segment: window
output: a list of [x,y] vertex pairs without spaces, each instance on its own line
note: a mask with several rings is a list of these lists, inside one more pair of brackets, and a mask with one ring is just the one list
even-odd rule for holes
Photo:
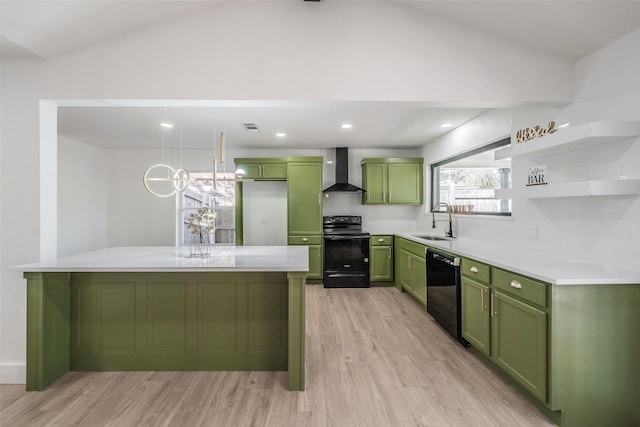
[[497,189],[511,188],[511,164],[510,159],[495,161],[494,156],[495,150],[510,144],[511,139],[508,138],[434,164],[432,166],[432,199],[433,206],[443,202],[449,205],[453,213],[500,215],[511,215],[511,200],[497,198],[495,193]]
[[191,244],[194,238],[187,225],[188,215],[196,212],[199,208],[206,207],[216,212],[215,231],[209,236],[209,241],[218,244],[235,244],[235,186],[235,173],[217,173],[217,187],[213,189],[212,173],[191,173],[192,180],[185,192],[179,193],[178,238],[182,244]]

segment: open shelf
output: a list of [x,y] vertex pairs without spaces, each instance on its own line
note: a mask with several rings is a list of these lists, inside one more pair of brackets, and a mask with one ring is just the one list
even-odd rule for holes
[[556,183],[526,187],[525,192],[528,198],[532,199],[595,196],[632,195],[640,195],[640,179],[620,179],[618,180],[597,180],[579,181]]
[[497,150],[495,154],[495,159],[500,160],[513,157],[524,157],[531,158],[557,154],[611,142],[640,135],[640,122],[591,122],[565,129],[560,129],[555,133]]

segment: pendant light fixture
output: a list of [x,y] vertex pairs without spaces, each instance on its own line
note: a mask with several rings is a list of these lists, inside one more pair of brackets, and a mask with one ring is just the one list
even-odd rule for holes
[[[218,178],[218,163],[224,166],[224,153],[225,135],[224,131],[220,131],[219,146],[216,148],[215,131],[214,129],[212,168],[212,178],[191,177],[189,171],[182,167],[182,155],[183,147],[182,122],[180,132],[180,167],[176,169],[165,162],[165,130],[169,129],[173,126],[167,126],[167,122],[162,122],[162,163],[155,164],[151,166],[144,172],[143,179],[144,186],[148,192],[155,196],[165,198],[173,196],[178,192],[184,192],[188,187],[190,182],[195,181],[204,181],[202,187],[204,191],[216,191],[218,182],[221,181],[253,181],[253,179],[244,179],[246,172],[240,168],[236,169],[234,178]],[[152,188],[155,184],[153,183],[172,183],[160,189],[156,188]],[[216,156],[217,151],[220,157]]]

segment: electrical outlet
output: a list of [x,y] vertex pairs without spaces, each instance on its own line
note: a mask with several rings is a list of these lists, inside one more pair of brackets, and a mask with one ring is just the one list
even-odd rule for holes
[[533,239],[537,239],[538,235],[538,229],[536,225],[530,225],[525,227],[526,236],[529,238]]

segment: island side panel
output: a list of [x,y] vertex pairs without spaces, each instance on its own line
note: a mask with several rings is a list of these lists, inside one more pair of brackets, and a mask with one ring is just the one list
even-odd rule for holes
[[562,427],[615,426],[640,425],[640,408],[638,397],[640,386],[640,284],[619,285],[552,286],[551,373],[551,408],[562,410]]
[[291,391],[303,391],[305,387],[305,288],[307,273],[296,273],[288,272],[289,286],[289,299],[288,303],[289,307],[288,328],[289,343],[288,354],[288,389]]
[[69,350],[70,338],[70,324],[69,273],[25,273],[24,276],[27,281],[27,374],[26,387],[28,391],[42,390],[70,370]]
[[117,272],[113,273],[72,273],[71,284],[73,307],[72,325],[71,370],[248,370],[283,371],[287,369],[288,347],[288,293],[289,283],[285,272],[200,272],[134,273]]

